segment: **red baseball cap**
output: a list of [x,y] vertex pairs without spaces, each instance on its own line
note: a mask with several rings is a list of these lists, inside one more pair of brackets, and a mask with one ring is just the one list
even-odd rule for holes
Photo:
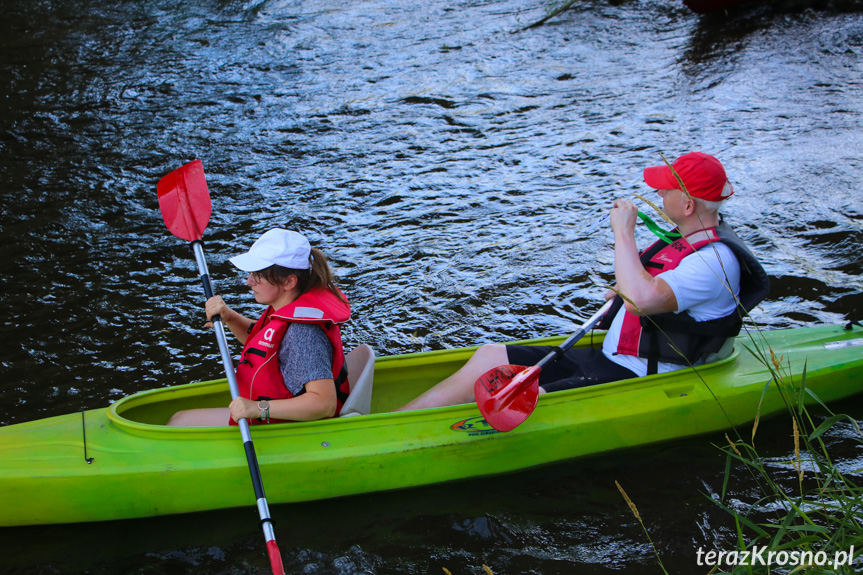
[[[680,157],[673,163],[673,168],[682,181],[691,196],[710,201],[719,201],[727,199],[734,193],[733,188],[727,178],[725,170],[717,158],[702,152],[691,152]],[[647,185],[655,189],[682,189],[677,179],[670,168],[666,165],[646,168],[644,172],[644,180]]]

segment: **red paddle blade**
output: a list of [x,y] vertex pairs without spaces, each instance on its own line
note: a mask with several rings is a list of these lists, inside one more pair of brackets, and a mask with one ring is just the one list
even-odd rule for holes
[[273,575],[285,575],[282,559],[279,549],[275,540],[273,539],[266,542],[267,547],[273,573]]
[[211,216],[211,201],[204,174],[203,166],[201,160],[195,160],[173,171],[162,178],[157,184],[157,194],[164,221],[171,233],[180,238],[189,241],[200,240]]
[[502,432],[510,431],[526,420],[536,407],[538,396],[538,380],[541,368],[537,366],[528,367],[515,365],[504,365],[489,370],[476,381],[474,390],[478,407],[487,422],[495,429]]

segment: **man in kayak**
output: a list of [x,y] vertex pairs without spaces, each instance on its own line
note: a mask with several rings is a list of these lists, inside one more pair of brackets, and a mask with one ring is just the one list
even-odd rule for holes
[[[743,242],[721,219],[718,208],[734,193],[721,162],[709,154],[695,152],[679,157],[671,167],[664,165],[644,169],[644,181],[662,197],[663,209],[683,237],[671,243],[660,240],[640,254],[634,239],[638,211],[632,200],[616,199],[609,217],[615,240],[615,285],[605,299],[617,298],[599,327],[609,330],[601,348],[573,348],[542,369],[539,382],[541,393],[586,386],[675,370],[709,360],[741,329],[744,310],[748,312],[765,297],[770,285],[765,271]],[[505,364],[534,365],[551,351],[550,346],[482,345],[460,370],[401,408],[406,410],[473,402],[475,381],[487,371]]]
[[180,411],[173,415],[168,425],[187,426],[218,426],[232,424],[244,417],[252,424],[299,420],[304,421],[333,417],[338,412],[349,392],[339,325],[350,318],[350,307],[344,295],[336,286],[326,257],[297,232],[274,228],[262,235],[248,252],[229,259],[235,266],[249,273],[246,283],[252,290],[258,303],[267,305],[267,309],[257,321],[245,317],[227,306],[221,297],[215,295],[205,303],[208,320],[217,315],[244,346],[236,374],[240,395],[226,408],[202,408]]

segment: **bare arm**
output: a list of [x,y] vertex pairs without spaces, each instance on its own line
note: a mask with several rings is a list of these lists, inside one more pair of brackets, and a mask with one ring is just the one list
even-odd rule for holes
[[[333,379],[322,379],[308,382],[305,386],[305,393],[293,398],[273,400],[269,401],[271,418],[296,421],[313,421],[335,415],[337,404],[336,390]],[[241,418],[255,419],[260,417],[260,410],[257,401],[250,400],[239,396],[230,403],[231,414],[235,421]]]
[[[243,316],[226,305],[223,299],[219,296],[214,296],[207,300],[205,308],[208,320],[212,320],[213,315],[219,315],[223,324],[227,326],[240,343],[244,344],[250,329],[254,321]],[[207,326],[212,328],[212,323],[208,323]]]
[[617,199],[611,211],[611,224],[615,239],[615,271],[617,289],[624,298],[626,310],[638,316],[676,311],[678,307],[676,297],[666,282],[660,278],[651,276],[641,264],[635,240],[634,233],[637,215],[637,208],[630,200]]

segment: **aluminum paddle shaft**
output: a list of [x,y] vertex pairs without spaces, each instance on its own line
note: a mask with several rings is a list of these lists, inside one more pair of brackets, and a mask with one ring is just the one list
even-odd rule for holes
[[[157,185],[157,192],[161,213],[170,232],[179,238],[191,242],[205,294],[208,299],[214,296],[203,250],[202,236],[211,216],[211,202],[201,160],[195,160],[173,171],[162,178]],[[277,545],[248,421],[241,418],[238,423],[244,443],[244,447],[273,574],[285,575],[280,551]],[[240,394],[223,323],[218,315],[212,318],[218,345],[232,398],[236,399]]]
[[[284,570],[281,555],[275,539],[275,535],[265,494],[261,475],[247,419],[243,418],[238,421],[244,445],[247,460],[255,493],[258,510],[274,575],[284,575]],[[232,399],[236,399],[240,395],[232,359],[230,354],[224,325],[219,315],[214,315],[212,319],[219,349],[226,376],[228,381]],[[206,297],[208,299],[214,296],[201,241],[197,240],[192,242],[192,246]]]
[[554,348],[534,366],[502,365],[488,371],[475,381],[474,392],[478,407],[487,422],[498,431],[507,432],[517,427],[529,417],[536,407],[539,393],[538,382],[542,368],[560,357],[598,323],[610,308],[613,300],[609,300],[573,334],[560,345]]
[[557,347],[539,361],[536,366],[540,368],[557,359],[565,352],[571,348],[576,343],[590,330],[601,321],[602,318],[610,308],[613,302],[613,298],[608,301],[594,314],[574,333]]

